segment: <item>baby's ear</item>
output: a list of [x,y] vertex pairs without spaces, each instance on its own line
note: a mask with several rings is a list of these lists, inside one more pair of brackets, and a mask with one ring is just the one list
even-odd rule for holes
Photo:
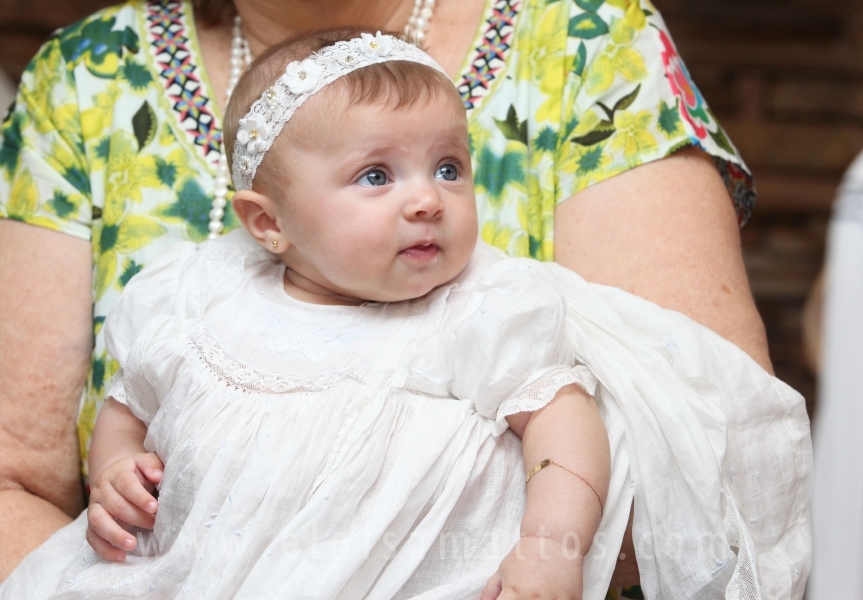
[[277,254],[281,254],[287,248],[287,243],[282,232],[278,226],[274,202],[267,196],[251,190],[240,190],[235,193],[232,202],[234,211],[248,232],[265,248]]

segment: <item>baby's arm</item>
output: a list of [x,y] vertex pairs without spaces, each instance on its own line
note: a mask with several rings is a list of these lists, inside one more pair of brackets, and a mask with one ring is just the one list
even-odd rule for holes
[[610,453],[606,431],[593,398],[576,384],[560,389],[552,402],[534,413],[519,413],[506,418],[512,430],[522,437],[524,461],[526,472],[548,458],[554,462],[535,473],[527,486],[527,503],[521,529],[523,536],[516,546],[502,562],[498,571],[488,582],[481,600],[528,598],[581,598],[583,558],[590,548],[602,515],[601,502],[605,503],[610,473]]
[[161,479],[164,465],[156,454],[146,452],[143,444],[147,431],[146,425],[122,404],[109,397],[99,414],[93,434],[89,456],[89,470],[91,478],[90,504],[88,510],[88,523],[87,540],[97,553],[107,560],[124,561],[127,551],[135,548],[136,540],[117,521],[152,530],[158,505],[153,493],[155,486]]

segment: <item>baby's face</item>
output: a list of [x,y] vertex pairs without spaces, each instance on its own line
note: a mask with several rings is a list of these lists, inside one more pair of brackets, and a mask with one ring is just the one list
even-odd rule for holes
[[349,106],[344,101],[314,96],[300,109],[282,134],[286,138],[277,155],[276,171],[284,174],[285,193],[277,205],[278,217],[289,246],[281,257],[293,271],[329,292],[360,300],[396,301],[419,297],[454,278],[465,268],[475,247],[478,229],[465,114],[456,95],[438,94],[426,101],[396,110],[382,102]]

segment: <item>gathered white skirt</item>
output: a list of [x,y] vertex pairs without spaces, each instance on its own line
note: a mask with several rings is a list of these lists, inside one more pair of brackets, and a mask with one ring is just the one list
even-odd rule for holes
[[[167,459],[155,531],[139,533],[140,545],[121,566],[100,560],[84,542],[85,514],[26,558],[0,590],[0,599],[40,598],[478,598],[485,581],[517,540],[524,503],[524,478],[519,439],[509,432],[494,438],[491,424],[460,402],[399,389],[399,373],[380,373],[363,382],[339,381],[323,402],[284,404],[266,393],[246,395],[244,404],[216,385],[206,389],[178,386],[166,391],[146,443]],[[564,292],[568,301],[567,336],[599,381],[596,398],[609,434],[613,457],[611,484],[601,527],[585,563],[585,599],[604,598],[634,499],[633,532],[642,586],[648,598],[801,598],[810,560],[808,498],[811,461],[809,426],[802,396],[766,372],[737,347],[684,316],[613,288],[589,284],[567,269],[543,264]],[[362,394],[368,398],[357,418],[368,421],[343,436],[346,411]],[[153,337],[152,352],[189,352],[174,334]],[[162,327],[181,327],[167,319]]]

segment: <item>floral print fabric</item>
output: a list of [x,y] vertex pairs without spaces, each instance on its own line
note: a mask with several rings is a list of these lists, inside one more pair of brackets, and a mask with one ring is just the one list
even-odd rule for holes
[[[100,327],[130,277],[179,240],[205,240],[221,138],[221,117],[201,62],[191,7],[185,1],[135,0],[100,12],[62,30],[47,42],[23,74],[19,95],[3,123],[0,145],[0,215],[92,241],[94,272],[94,353],[80,411],[79,433],[84,469],[95,416],[104,399],[105,385],[118,367],[107,354]],[[754,201],[751,177],[688,75],[659,16],[648,0],[488,0],[485,19],[456,83],[468,111],[482,238],[512,255],[553,260],[554,207],[586,187],[692,144],[712,154],[735,202],[741,222],[746,219]],[[224,219],[226,231],[239,225],[230,209]]]
[[741,224],[748,216],[755,199],[750,175],[691,80],[658,13],[647,0],[597,0],[525,1],[519,4],[500,2],[519,12],[506,62],[491,85],[492,92],[473,105],[470,123],[482,234],[485,241],[515,255],[552,261],[554,254],[553,226],[556,205],[589,186],[644,163],[664,157],[687,146],[698,146],[713,156],[735,202]]

